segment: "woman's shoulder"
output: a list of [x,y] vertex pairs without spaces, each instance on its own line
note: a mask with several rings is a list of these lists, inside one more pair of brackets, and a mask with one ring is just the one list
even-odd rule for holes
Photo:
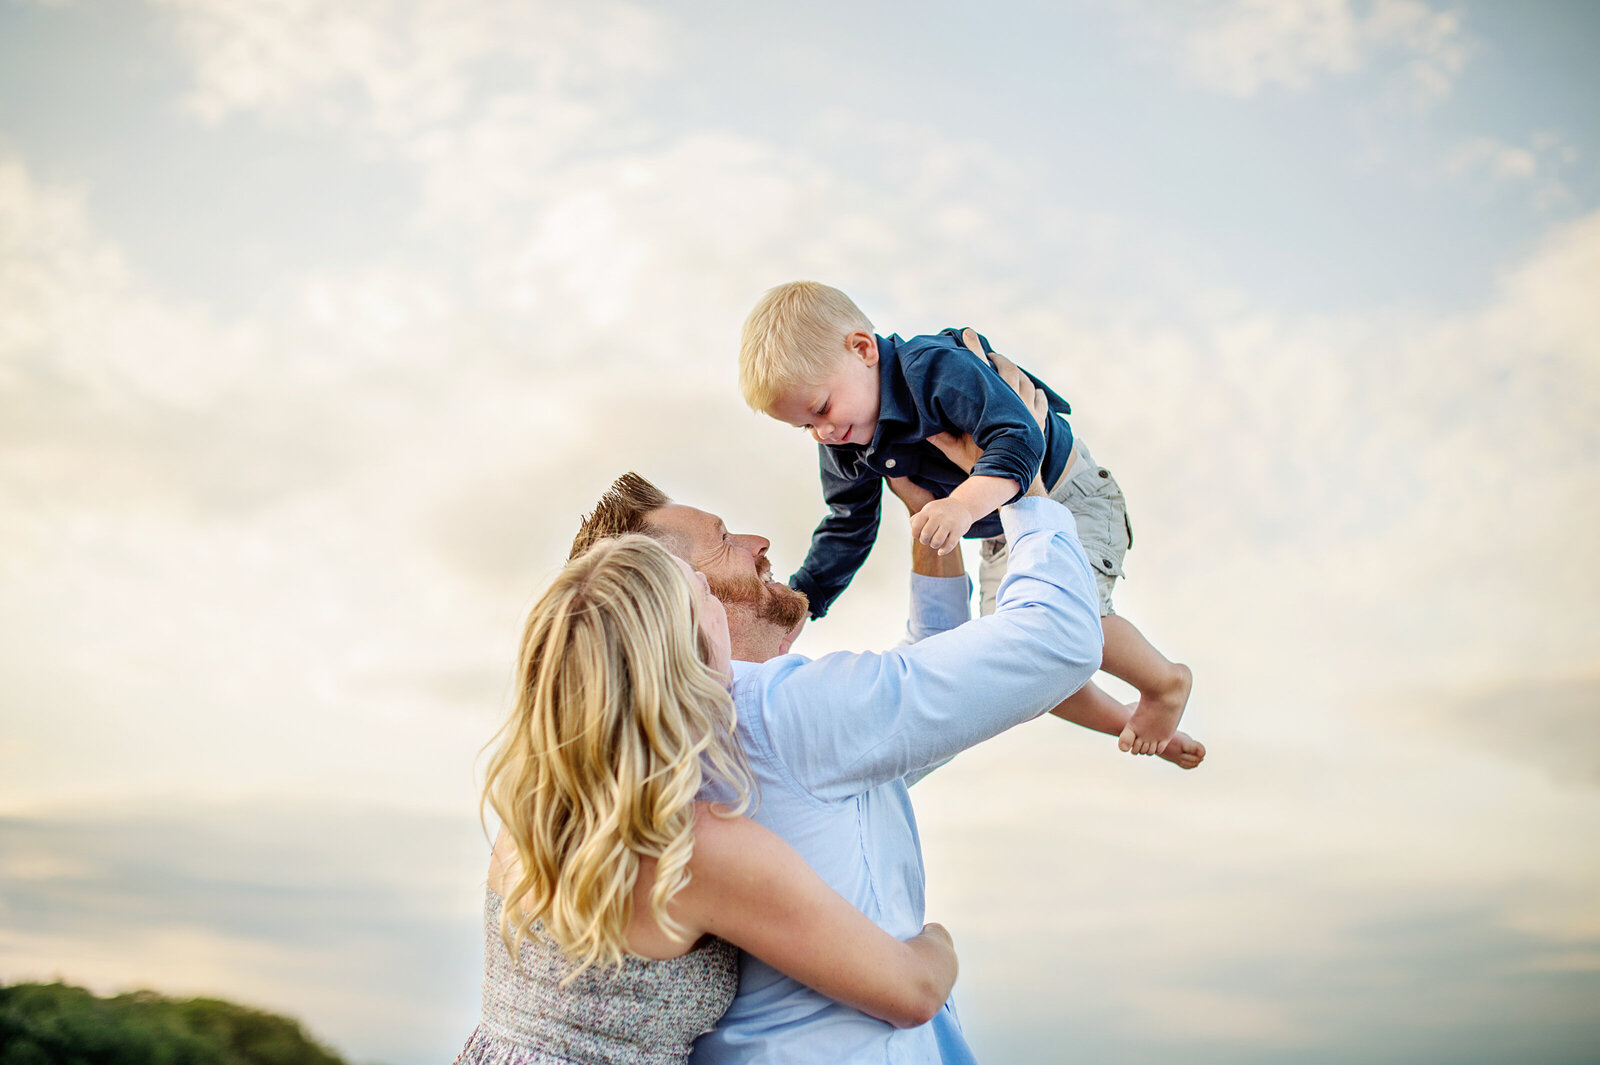
[[694,807],[695,857],[727,857],[725,852],[757,839],[763,834],[771,834],[749,818],[733,812],[725,804],[708,801],[696,801]]
[[760,870],[771,860],[775,849],[787,850],[786,845],[771,831],[748,817],[733,813],[723,804],[702,801],[695,804],[694,847],[690,862],[691,873],[704,881],[718,882],[729,878],[748,879],[752,870]]

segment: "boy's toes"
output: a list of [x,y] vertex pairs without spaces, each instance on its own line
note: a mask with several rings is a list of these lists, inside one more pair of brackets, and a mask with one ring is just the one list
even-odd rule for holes
[[1137,734],[1129,727],[1125,727],[1122,731],[1118,738],[1118,746],[1120,751],[1127,753],[1133,752],[1137,742]]

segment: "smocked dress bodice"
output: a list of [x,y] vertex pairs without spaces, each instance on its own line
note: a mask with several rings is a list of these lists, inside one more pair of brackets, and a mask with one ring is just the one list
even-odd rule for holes
[[710,1030],[732,1001],[738,984],[738,950],[724,941],[710,936],[684,955],[662,961],[626,956],[620,971],[608,964],[593,965],[562,986],[576,968],[536,924],[534,933],[521,941],[521,966],[514,965],[501,936],[499,924],[503,902],[493,890],[487,890],[484,911],[485,961],[482,1014],[479,1025],[456,1060],[457,1065],[671,1065],[686,1062],[693,1039]]

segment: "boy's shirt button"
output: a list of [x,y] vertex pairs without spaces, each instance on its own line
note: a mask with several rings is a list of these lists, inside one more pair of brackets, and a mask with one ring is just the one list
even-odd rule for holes
[[896,465],[896,460],[891,458],[886,460],[885,464],[887,468],[894,468]]

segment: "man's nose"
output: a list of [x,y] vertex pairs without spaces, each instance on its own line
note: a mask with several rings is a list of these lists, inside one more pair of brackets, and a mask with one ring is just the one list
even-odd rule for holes
[[770,541],[763,537],[751,534],[735,534],[733,538],[736,544],[758,559],[764,557],[770,547]]

